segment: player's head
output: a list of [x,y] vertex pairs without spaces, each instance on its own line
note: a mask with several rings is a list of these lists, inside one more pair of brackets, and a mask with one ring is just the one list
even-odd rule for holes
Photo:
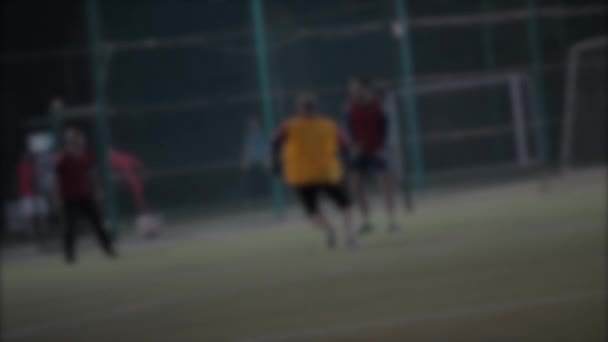
[[64,133],[64,141],[67,152],[71,153],[78,154],[82,153],[85,149],[86,145],[86,137],[82,131],[75,127],[68,127]]
[[63,101],[62,99],[58,97],[53,97],[55,98],[51,99],[50,105],[50,109],[52,112],[56,112],[63,109]]
[[313,115],[317,113],[318,109],[318,102],[316,97],[314,94],[305,92],[306,93],[301,93],[297,96],[296,101],[296,113],[299,115]]
[[373,89],[371,80],[368,77],[358,76],[351,79],[348,86],[350,95],[352,99],[359,100],[370,100],[373,96]]

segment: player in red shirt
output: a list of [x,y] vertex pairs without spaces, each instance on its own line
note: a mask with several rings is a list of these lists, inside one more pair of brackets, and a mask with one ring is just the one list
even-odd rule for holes
[[108,256],[114,257],[116,256],[110,236],[104,229],[101,211],[95,198],[93,174],[94,168],[93,158],[88,151],[84,134],[75,128],[68,128],[65,133],[65,148],[59,155],[56,167],[57,179],[65,213],[66,225],[64,235],[64,250],[67,263],[71,263],[75,261],[76,222],[79,217],[83,217],[89,221],[100,244]]
[[389,172],[386,158],[384,151],[388,133],[388,119],[383,110],[381,102],[374,94],[370,80],[363,78],[354,78],[349,85],[350,98],[347,107],[347,124],[350,132],[354,155],[352,160],[353,178],[353,191],[360,206],[363,218],[363,224],[359,233],[367,233],[373,229],[370,219],[370,213],[368,201],[364,186],[364,179],[371,173],[376,173],[384,196],[384,200],[389,219],[389,231],[397,230],[398,226],[395,219],[393,183]]
[[144,187],[143,182],[139,176],[139,172],[143,166],[140,160],[128,153],[114,149],[110,149],[110,163],[112,170],[116,172],[121,179],[127,186],[132,196],[135,205],[140,213],[146,210],[146,203],[144,195]]

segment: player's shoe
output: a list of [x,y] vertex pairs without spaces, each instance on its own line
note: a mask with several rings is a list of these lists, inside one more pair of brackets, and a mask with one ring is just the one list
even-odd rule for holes
[[360,236],[361,235],[364,235],[369,234],[372,230],[373,232],[374,228],[372,224],[368,223],[364,223],[360,228],[358,232]]
[[389,233],[393,233],[398,231],[402,228],[397,223],[393,222],[388,224],[387,230]]

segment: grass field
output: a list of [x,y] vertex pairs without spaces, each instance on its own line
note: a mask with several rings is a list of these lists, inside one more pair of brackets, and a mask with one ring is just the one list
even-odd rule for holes
[[534,183],[522,183],[480,190],[454,193],[421,199],[415,214],[402,216],[406,229],[393,235],[380,230],[362,241],[362,248],[354,253],[343,249],[331,252],[324,249],[322,235],[299,221],[223,236],[178,240],[135,248],[123,244],[119,261],[106,260],[95,250],[83,252],[79,265],[66,267],[58,257],[50,259],[32,258],[6,261],[3,266],[3,341],[606,341],[606,291],[605,180],[602,173],[592,172],[556,180],[548,194],[539,194]]

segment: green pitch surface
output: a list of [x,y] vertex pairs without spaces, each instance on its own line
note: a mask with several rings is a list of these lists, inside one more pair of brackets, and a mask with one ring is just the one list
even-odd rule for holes
[[288,225],[261,228],[234,235],[192,239],[134,248],[124,244],[119,261],[106,260],[95,250],[82,253],[79,265],[66,267],[59,258],[6,261],[3,267],[3,341],[602,341],[606,340],[605,225],[605,180],[596,174],[556,181],[550,193],[539,195],[533,184],[520,184],[422,199],[415,214],[403,216],[404,231],[391,235],[380,229],[362,241],[362,248],[357,252],[325,250],[321,234],[294,220]]

